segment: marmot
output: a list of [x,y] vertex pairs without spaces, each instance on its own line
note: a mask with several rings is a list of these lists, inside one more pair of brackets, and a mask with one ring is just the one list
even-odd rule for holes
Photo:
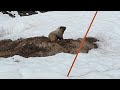
[[59,40],[63,39],[63,35],[65,30],[66,30],[66,27],[65,26],[61,26],[57,28],[57,30],[51,32],[48,37],[49,38],[51,42],[55,42],[56,41],[59,39]]

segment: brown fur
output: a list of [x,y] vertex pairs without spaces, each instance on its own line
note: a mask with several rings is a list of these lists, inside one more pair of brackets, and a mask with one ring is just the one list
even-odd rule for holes
[[63,35],[65,30],[66,30],[66,27],[62,26],[60,27],[58,27],[57,30],[51,32],[48,37],[49,38],[51,42],[56,42],[59,38],[59,40],[63,39]]

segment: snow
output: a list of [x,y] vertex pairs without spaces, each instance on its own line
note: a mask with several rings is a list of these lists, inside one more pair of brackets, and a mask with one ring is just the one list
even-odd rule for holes
[[10,19],[10,16],[6,14],[2,15],[4,14],[0,12],[0,24],[4,21],[8,21],[6,20]]
[[[54,79],[58,78],[59,79],[108,79],[119,79],[120,77],[120,47],[119,49],[120,43],[120,29],[119,31],[120,25],[120,12],[118,11],[99,11],[97,16],[89,33],[88,36],[90,36],[98,38],[101,41],[97,42],[97,43],[99,47],[98,49],[92,49],[88,54],[80,53],[71,72],[69,77],[66,77],[67,74],[70,67],[75,56],[75,55],[64,53],[60,53],[53,56],[43,57],[34,57],[26,58],[16,55],[12,57],[6,58],[0,58],[0,78],[16,79],[30,79],[28,78],[37,79],[50,79],[50,78]],[[19,38],[25,38],[38,36],[42,36],[42,35],[46,36],[52,31],[57,28],[57,27],[62,25],[67,27],[67,30],[65,31],[64,38],[71,38],[76,39],[84,36],[84,35],[93,16],[95,12],[96,11],[53,11],[45,13],[41,13],[34,15],[23,17],[11,18],[6,15],[2,15],[0,12],[0,40],[7,39],[17,40]]]

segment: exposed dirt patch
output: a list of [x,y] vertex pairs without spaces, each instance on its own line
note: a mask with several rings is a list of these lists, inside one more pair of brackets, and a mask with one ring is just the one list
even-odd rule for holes
[[[0,57],[10,57],[15,55],[19,55],[27,58],[30,57],[42,57],[55,55],[55,54],[63,52],[65,53],[76,54],[76,52],[79,47],[82,40],[82,38],[78,38],[77,40],[69,39],[58,40],[57,42],[50,42],[50,40],[46,37],[42,36],[44,37],[35,37],[24,39],[19,39],[15,41],[9,40],[4,40],[0,41]],[[97,44],[94,42],[100,41],[95,38],[89,37],[88,37],[85,42],[83,48],[82,47],[81,53],[88,53],[89,51],[90,50],[94,48],[98,48]]]

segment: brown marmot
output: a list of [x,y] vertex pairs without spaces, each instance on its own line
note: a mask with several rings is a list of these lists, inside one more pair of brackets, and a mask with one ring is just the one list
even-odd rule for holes
[[65,30],[66,30],[66,27],[65,26],[61,26],[57,28],[57,30],[51,32],[48,37],[49,38],[51,42],[55,42],[56,41],[59,39],[59,40],[63,39],[63,35]]

